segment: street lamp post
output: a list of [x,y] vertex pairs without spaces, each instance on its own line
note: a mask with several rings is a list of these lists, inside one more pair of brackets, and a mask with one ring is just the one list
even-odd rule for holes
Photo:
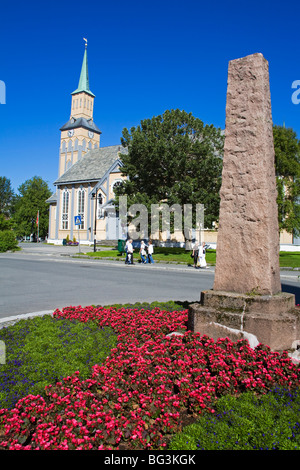
[[94,224],[94,252],[96,252],[96,238],[97,220],[97,199],[100,205],[101,203],[102,205],[102,196],[100,193],[98,197],[97,196],[97,190],[96,192],[92,194],[92,196],[95,200],[95,207]]
[[95,206],[94,221],[94,252],[96,252],[96,224],[97,208],[97,192],[95,193],[93,193],[92,196],[94,198],[95,202]]

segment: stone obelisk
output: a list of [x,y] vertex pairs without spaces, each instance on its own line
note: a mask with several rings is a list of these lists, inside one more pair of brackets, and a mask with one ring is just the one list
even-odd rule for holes
[[281,291],[279,260],[279,238],[276,179],[275,174],[275,161],[268,64],[262,54],[258,53],[229,62],[226,113],[226,122],[220,210],[217,249],[217,254],[214,290],[223,290],[242,293],[253,292],[260,294],[275,294]]
[[226,108],[226,122],[220,209],[215,277],[213,289],[201,292],[200,303],[191,304],[189,310],[188,329],[214,338],[227,337],[233,340],[247,339],[252,347],[262,343],[275,350],[292,349],[300,339],[300,315],[295,306],[295,295],[281,292],[279,257],[279,238],[276,179],[268,63],[262,54],[258,53],[243,58],[231,61],[228,70],[228,86]]

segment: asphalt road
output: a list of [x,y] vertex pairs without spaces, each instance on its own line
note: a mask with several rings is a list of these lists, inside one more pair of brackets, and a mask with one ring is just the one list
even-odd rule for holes
[[[69,256],[80,253],[78,247],[58,247],[49,245],[28,243],[22,245],[22,252],[0,254],[0,318],[34,312],[51,311],[72,305],[107,305],[115,303],[127,303],[177,300],[178,301],[199,301],[201,291],[212,288],[214,277],[214,269],[196,270],[191,267],[176,265],[164,265],[160,264],[127,266],[122,262],[114,262],[102,260],[78,259]],[[282,271],[282,290],[296,294],[296,303],[300,303],[300,284],[297,271]],[[81,247],[81,253],[87,249]]]
[[158,264],[129,266],[121,262],[113,262],[104,260],[82,259],[73,258],[67,255],[78,253],[78,248],[63,247],[59,249],[33,244],[27,244],[21,252],[0,254],[0,318],[33,312],[53,310],[72,305],[107,305],[115,303],[127,303],[177,300],[182,301],[199,301],[201,290],[211,288],[213,284],[214,269],[196,270],[191,267]]

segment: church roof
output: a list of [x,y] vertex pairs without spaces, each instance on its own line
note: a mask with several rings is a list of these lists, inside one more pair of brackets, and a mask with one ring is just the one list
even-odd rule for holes
[[56,203],[57,201],[57,195],[58,194],[54,193],[46,200],[46,203]]
[[76,118],[78,119],[71,117],[69,121],[60,128],[60,131],[78,128],[84,128],[88,130],[91,130],[97,133],[101,134],[101,132],[97,125],[96,125],[92,119],[87,119],[83,117]]
[[72,95],[77,93],[84,92],[85,92],[94,97],[95,95],[90,91],[89,84],[88,68],[87,51],[87,46],[86,44],[83,60],[80,77],[78,85],[78,87],[72,94],[71,92]]
[[90,150],[78,161],[54,182],[54,185],[58,185],[74,183],[93,182],[98,182],[111,168],[118,160],[120,153],[127,153],[127,149],[124,149],[121,145],[116,145]]

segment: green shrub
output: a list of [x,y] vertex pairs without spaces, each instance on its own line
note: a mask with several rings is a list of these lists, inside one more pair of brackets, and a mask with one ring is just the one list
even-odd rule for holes
[[0,252],[5,252],[9,250],[14,250],[18,249],[18,243],[16,238],[14,234],[11,230],[2,230],[4,231],[0,231]]
[[206,411],[197,422],[184,428],[182,432],[174,437],[170,442],[169,449],[174,450],[300,450],[300,390],[292,391],[276,389],[259,398],[251,392],[245,393],[238,397],[225,395],[216,402],[214,415]]
[[69,376],[78,370],[80,379],[84,379],[89,376],[92,365],[103,362],[117,342],[117,336],[109,326],[101,329],[92,321],[85,323],[75,320],[58,319],[47,315],[33,319],[22,320],[12,326],[0,330],[0,338],[6,343],[6,364],[1,366],[0,373],[0,407],[10,408],[21,398],[29,394],[43,394],[46,385],[53,384],[65,377]]

